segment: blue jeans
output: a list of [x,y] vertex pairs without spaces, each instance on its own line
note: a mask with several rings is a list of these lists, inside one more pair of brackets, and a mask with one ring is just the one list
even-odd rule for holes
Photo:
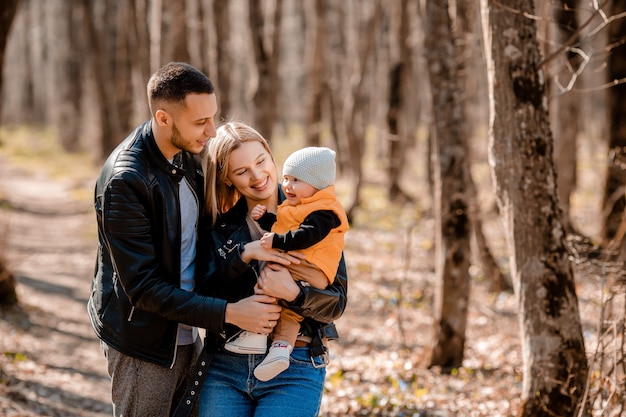
[[[278,416],[301,417],[318,417],[326,371],[325,367],[315,368],[311,361],[309,347],[295,347],[291,354],[289,368],[274,378],[266,382],[261,382],[254,377],[253,371],[266,355],[251,355],[237,354],[222,350],[217,353],[210,365],[199,399],[199,417],[274,417]],[[318,365],[322,362],[316,361]]]

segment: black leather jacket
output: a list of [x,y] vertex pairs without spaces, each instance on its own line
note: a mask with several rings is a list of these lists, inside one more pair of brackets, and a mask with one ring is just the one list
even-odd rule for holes
[[88,307],[88,312],[93,328],[100,339],[126,355],[166,366],[173,365],[176,350],[178,322],[200,327],[219,332],[223,326],[226,302],[180,289],[180,251],[181,231],[178,195],[179,182],[185,177],[198,197],[200,213],[203,206],[203,177],[199,158],[183,151],[183,170],[171,165],[161,153],[154,139],[150,122],[146,122],[129,135],[111,154],[104,165],[95,187],[95,208],[97,219],[99,243],[95,270]]
[[[241,198],[236,205],[217,219],[215,226],[201,223],[197,254],[196,273],[197,292],[203,294],[226,299],[233,302],[251,295],[258,276],[258,262],[245,263],[240,257],[244,244],[252,240],[246,220],[248,210],[245,198]],[[323,290],[310,286],[300,286],[300,295],[291,303],[282,302],[285,306],[304,317],[301,323],[301,333],[313,337],[319,328],[336,320],[343,314],[347,301],[348,280],[345,263],[342,257],[335,280],[330,286]],[[224,342],[224,338],[207,333],[207,346],[215,348]],[[227,325],[223,336],[227,338],[239,330],[235,327]],[[284,200],[284,195],[279,190],[280,200]]]

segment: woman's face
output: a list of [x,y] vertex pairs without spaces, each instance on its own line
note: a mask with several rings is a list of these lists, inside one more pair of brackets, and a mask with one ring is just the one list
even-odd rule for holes
[[250,209],[257,204],[264,204],[270,208],[275,205],[275,201],[277,193],[277,185],[276,166],[271,156],[262,144],[256,141],[248,141],[242,143],[239,147],[231,152],[228,162],[228,168],[227,179],[237,190],[242,195],[246,198]]

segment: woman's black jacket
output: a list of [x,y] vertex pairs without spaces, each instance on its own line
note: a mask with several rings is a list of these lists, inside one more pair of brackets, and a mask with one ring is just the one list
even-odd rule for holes
[[[241,259],[244,244],[252,240],[246,219],[248,210],[245,198],[241,198],[234,207],[219,217],[212,228],[208,219],[204,219],[200,224],[196,266],[197,278],[197,291],[201,294],[224,299],[233,302],[252,295],[257,280],[259,264],[256,260],[248,264]],[[343,255],[334,282],[325,289],[318,289],[311,286],[300,286],[300,294],[292,303],[281,301],[283,305],[304,317],[301,326],[301,334],[313,337],[320,328],[338,319],[345,309],[347,301],[347,274]],[[216,347],[223,342],[223,338],[207,333],[207,344],[212,344]],[[223,336],[228,337],[238,331],[237,327],[227,325]],[[285,199],[279,190],[279,200]]]

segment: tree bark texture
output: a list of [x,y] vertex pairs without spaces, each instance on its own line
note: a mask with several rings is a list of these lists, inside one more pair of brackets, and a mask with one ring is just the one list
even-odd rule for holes
[[490,162],[508,245],[512,279],[518,301],[523,353],[523,374],[522,403],[518,415],[524,417],[573,416],[586,383],[587,364],[572,270],[565,244],[565,234],[560,215],[552,156],[553,142],[549,124],[543,76],[537,65],[540,61],[535,24],[528,16],[534,15],[533,0],[511,0],[506,2],[481,0],[485,51],[487,57],[490,95]]
[[433,154],[435,187],[434,208],[436,224],[436,255],[435,266],[438,283],[435,307],[436,318],[434,327],[435,339],[429,365],[447,368],[462,366],[470,286],[470,228],[469,207],[466,194],[469,169],[466,152],[464,111],[458,80],[458,66],[449,11],[448,0],[428,0],[426,7],[426,30],[425,47],[427,51],[427,63],[431,86],[435,136]]

